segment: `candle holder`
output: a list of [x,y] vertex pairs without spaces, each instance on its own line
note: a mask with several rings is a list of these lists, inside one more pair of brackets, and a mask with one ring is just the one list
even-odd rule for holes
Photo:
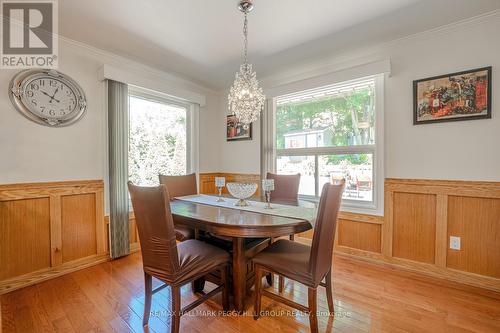
[[271,191],[275,190],[274,189],[274,179],[263,179],[262,182],[262,188],[265,194],[266,200],[266,204],[265,208],[268,209],[272,209],[273,207],[271,206],[270,199]]
[[218,189],[218,197],[217,202],[224,202],[224,200],[222,197],[222,190],[225,185],[225,177],[215,177],[215,185]]

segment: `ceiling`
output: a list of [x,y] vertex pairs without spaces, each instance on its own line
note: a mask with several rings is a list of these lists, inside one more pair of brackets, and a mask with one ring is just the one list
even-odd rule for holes
[[[241,59],[242,39],[242,15],[236,8],[237,0],[60,0],[59,5],[60,33],[67,37],[144,63],[161,70],[172,72],[213,89],[221,89],[229,87]],[[259,77],[268,76],[299,62],[352,47],[383,42],[429,29],[500,8],[500,0],[271,0],[254,0],[255,9],[249,16],[249,56]]]

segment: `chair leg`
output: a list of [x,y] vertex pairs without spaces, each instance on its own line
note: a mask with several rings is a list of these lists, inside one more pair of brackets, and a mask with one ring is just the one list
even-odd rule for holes
[[180,329],[181,304],[180,286],[172,286],[171,289],[171,297],[172,295],[171,304],[171,313],[172,311],[171,320],[171,333],[178,333]]
[[224,284],[224,288],[222,291],[222,306],[224,311],[228,311],[229,309],[229,269],[228,265],[226,265],[221,269],[220,274],[221,272],[222,283]]
[[330,270],[326,276],[326,289],[327,299],[330,315],[333,315],[334,313],[333,290],[332,292],[332,273],[330,268]]
[[254,320],[256,320],[260,317],[261,301],[261,292],[262,276],[262,272],[261,268],[257,265],[254,266],[255,276],[255,293],[254,314]]
[[279,293],[282,293],[284,289],[284,277],[281,275],[279,275],[279,279],[278,288]]
[[144,272],[145,284],[145,301],[143,319],[143,326],[147,326],[149,320],[151,307],[152,295],[152,276]]
[[192,292],[195,293],[202,293],[204,289],[205,285],[205,277],[201,277],[201,278],[194,280],[191,283]]
[[309,315],[310,327],[311,333],[318,333],[317,309],[317,289],[315,288],[308,288],[308,307],[310,312]]
[[266,281],[268,285],[272,287],[274,283],[273,283],[274,278],[274,274],[270,273],[269,272],[266,276]]
[[[272,287],[274,283],[274,274],[272,273],[268,273],[270,274],[266,275],[266,280],[268,284],[268,285]],[[270,245],[274,242],[275,238],[271,237],[269,242],[269,246]]]

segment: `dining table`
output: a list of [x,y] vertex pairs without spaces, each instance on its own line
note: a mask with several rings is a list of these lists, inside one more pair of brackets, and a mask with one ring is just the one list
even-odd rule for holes
[[309,202],[299,201],[297,206],[278,204],[272,204],[272,209],[266,209],[265,204],[258,198],[253,198],[247,201],[249,205],[245,207],[234,206],[237,200],[232,198],[225,198],[220,203],[217,196],[200,194],[175,198],[170,204],[175,226],[181,224],[189,227],[197,231],[201,230],[214,235],[232,239],[232,291],[235,310],[241,313],[244,309],[247,285],[246,280],[246,272],[245,242],[250,239],[263,238],[273,239],[279,237],[292,235],[307,231],[313,227],[315,216],[315,205]]

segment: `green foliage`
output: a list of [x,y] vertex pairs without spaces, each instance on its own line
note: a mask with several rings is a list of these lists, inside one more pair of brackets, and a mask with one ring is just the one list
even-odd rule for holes
[[[374,120],[374,93],[372,87],[346,94],[324,98],[300,102],[284,104],[277,107],[277,124],[276,128],[277,134],[277,148],[281,149],[285,148],[285,141],[284,134],[294,131],[300,130],[317,129],[329,129],[332,133],[331,142],[325,144],[328,146],[343,146],[365,144],[374,144],[374,139],[369,128],[373,128]],[[349,155],[348,159],[354,164],[361,164],[367,161],[367,155]],[[332,164],[338,162],[339,157],[331,156],[329,160]],[[369,126],[359,126],[361,122],[367,124],[368,122]]]
[[184,110],[177,108],[170,108],[162,104],[131,98],[130,103],[129,161],[129,179],[136,184],[147,185],[154,185],[158,183],[158,174],[179,175],[185,173],[186,165],[186,114]]
[[366,154],[354,154],[350,155],[329,155],[328,158],[328,164],[332,164],[337,165],[342,163],[342,161],[346,161],[351,164],[355,165],[359,165],[368,163],[369,161],[369,156]]

